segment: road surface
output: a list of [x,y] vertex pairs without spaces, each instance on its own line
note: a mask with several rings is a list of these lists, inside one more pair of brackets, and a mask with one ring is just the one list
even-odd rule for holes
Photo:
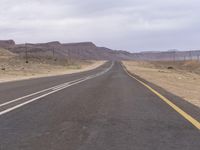
[[[109,62],[94,70],[76,74],[58,76],[27,80],[0,84],[0,150],[200,150],[200,131],[187,120],[164,102],[157,96],[140,83],[127,75],[120,63],[113,63]],[[193,113],[198,116],[200,109]],[[191,107],[184,104],[184,108]]]

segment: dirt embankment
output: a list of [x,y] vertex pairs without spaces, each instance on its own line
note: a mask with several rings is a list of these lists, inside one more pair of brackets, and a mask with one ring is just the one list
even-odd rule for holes
[[165,61],[165,62],[158,61],[160,62],[154,62],[134,61],[124,61],[123,63],[129,71],[139,76],[148,81],[157,85],[178,96],[199,107],[200,107],[200,62],[196,61],[187,61],[169,62]]
[[29,58],[27,64],[25,58],[22,57],[12,53],[4,49],[0,49],[0,82],[4,82],[9,81],[26,79],[33,78],[56,75],[67,74],[85,71],[90,70],[96,68],[106,62],[104,61],[94,61],[90,60],[86,61],[70,60],[70,61],[66,59],[59,60],[55,60],[51,58]]

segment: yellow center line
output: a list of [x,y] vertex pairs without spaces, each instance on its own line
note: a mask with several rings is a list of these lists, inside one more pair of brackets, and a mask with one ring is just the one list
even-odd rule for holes
[[123,64],[122,63],[123,68],[128,75],[136,80],[147,88],[152,92],[155,94],[162,100],[170,106],[183,117],[187,120],[198,129],[200,130],[200,122],[195,119],[187,113],[173,103],[168,99],[154,89],[142,81],[138,79],[131,74],[129,72]]

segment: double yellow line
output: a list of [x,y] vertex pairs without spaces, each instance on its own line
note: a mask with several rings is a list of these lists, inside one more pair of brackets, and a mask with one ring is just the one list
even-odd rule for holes
[[152,92],[157,95],[157,96],[171,107],[183,117],[187,120],[198,129],[200,130],[200,122],[195,119],[187,113],[173,103],[168,99],[154,89],[142,81],[138,79],[135,77],[130,73],[129,72],[123,64],[122,63],[123,68],[128,75],[136,80],[147,88]]

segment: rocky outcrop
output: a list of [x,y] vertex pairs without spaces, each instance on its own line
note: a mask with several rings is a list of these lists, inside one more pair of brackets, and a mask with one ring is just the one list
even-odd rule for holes
[[68,58],[77,59],[83,59],[104,60],[157,60],[183,60],[200,59],[200,50],[190,51],[180,51],[174,50],[162,52],[156,51],[148,52],[132,53],[122,50],[114,50],[104,47],[99,47],[95,45],[95,44],[91,42],[69,43],[61,43],[58,41],[54,41],[46,43],[40,43],[34,44],[30,43],[24,44],[17,44],[12,40],[1,40],[0,43],[0,47],[10,50],[12,52],[17,53],[23,55],[25,55],[26,49],[27,51],[29,56],[32,56],[39,57],[37,56],[48,57]]
[[50,56],[62,58],[66,58],[83,59],[104,60],[114,60],[131,59],[131,53],[130,53],[123,51],[117,51],[109,49],[110,48],[100,47],[96,46],[95,44],[91,42],[71,43],[61,43],[57,41],[53,41],[55,42],[42,43],[34,44],[29,43],[25,44],[19,44],[14,46],[11,50],[12,52],[17,53],[24,55],[27,49],[29,57],[30,56]]
[[14,40],[0,40],[0,48],[6,48],[7,49],[11,48],[15,46],[15,44]]

